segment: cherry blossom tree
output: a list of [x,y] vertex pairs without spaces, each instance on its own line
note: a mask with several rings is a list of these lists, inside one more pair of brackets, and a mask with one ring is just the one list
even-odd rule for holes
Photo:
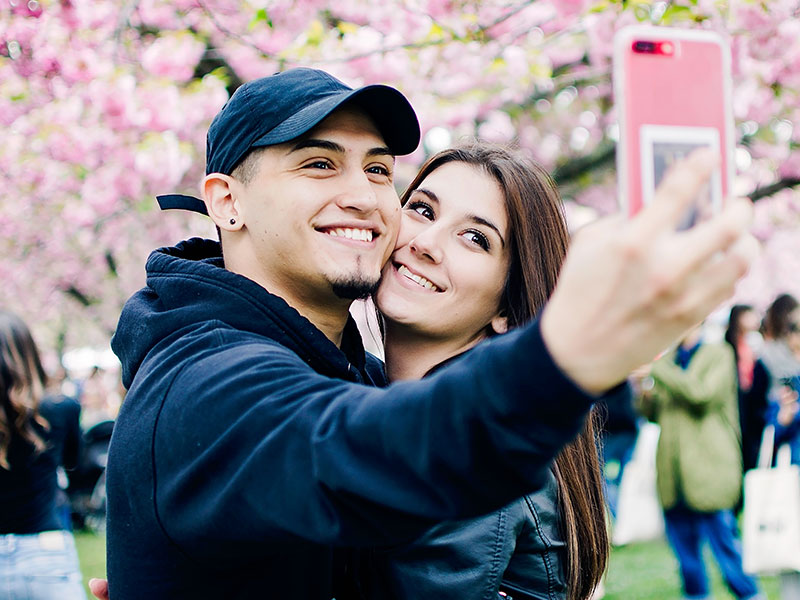
[[225,0],[0,0],[0,281],[0,303],[24,315],[45,343],[60,347],[107,341],[125,298],[144,283],[143,265],[149,251],[191,235],[214,235],[208,222],[200,216],[159,213],[152,196],[169,191],[194,192],[203,172],[205,133],[211,119],[239,83],[297,65],[320,67],[353,85],[381,82],[396,86],[409,96],[419,114],[425,140],[415,154],[403,160],[399,178],[404,184],[427,154],[467,135],[515,143],[553,172],[577,221],[616,211],[614,148],[616,133],[610,70],[613,33],[620,27],[637,22],[718,30],[730,40],[734,59],[734,109],[737,126],[737,191],[757,201],[756,233],[765,248],[752,273],[741,286],[737,297],[763,307],[782,290],[800,295],[800,234],[800,198],[796,187],[800,182],[800,0],[678,0],[670,2],[591,0],[337,0]]

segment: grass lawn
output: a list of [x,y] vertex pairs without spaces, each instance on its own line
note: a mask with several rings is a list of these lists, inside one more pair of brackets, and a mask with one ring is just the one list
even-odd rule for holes
[[[665,540],[661,540],[616,548],[612,552],[606,583],[606,591],[605,600],[677,600],[681,598],[680,581],[677,561]],[[706,563],[712,586],[712,597],[716,600],[726,600],[735,598],[727,589],[722,580],[721,574],[708,549],[706,549]],[[760,583],[769,600],[780,600],[778,577],[761,577]]]
[[[681,597],[679,580],[676,561],[665,541],[657,541],[617,548],[613,550],[606,585],[605,600],[677,600]],[[75,534],[80,561],[85,584],[91,577],[105,577],[105,541],[103,537],[84,531]],[[713,587],[713,599],[718,600],[726,600],[734,598],[724,586],[718,569],[709,554],[707,562]],[[779,590],[777,578],[764,576],[761,580],[762,587],[770,600],[779,600]],[[87,596],[92,597],[87,590]]]
[[88,598],[94,598],[89,591],[88,586],[88,580],[91,578],[105,578],[106,574],[105,536],[98,535],[88,530],[74,532],[76,544],[84,585]]

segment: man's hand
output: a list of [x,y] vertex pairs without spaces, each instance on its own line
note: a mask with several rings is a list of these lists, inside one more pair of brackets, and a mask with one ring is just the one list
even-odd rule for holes
[[109,600],[108,580],[102,579],[98,579],[94,578],[89,580],[88,584],[91,592],[94,596],[100,600]]
[[756,242],[747,232],[752,216],[752,206],[749,200],[731,200],[720,214],[685,231],[676,231],[676,225],[709,178],[718,161],[709,151],[697,151],[670,171],[658,189],[653,203],[630,220],[618,216],[602,220],[577,233],[572,243],[556,289],[542,316],[541,327],[543,338],[556,363],[581,387],[591,393],[601,393],[619,383],[635,368],[650,361],[732,294],[737,280],[745,274],[755,253]]

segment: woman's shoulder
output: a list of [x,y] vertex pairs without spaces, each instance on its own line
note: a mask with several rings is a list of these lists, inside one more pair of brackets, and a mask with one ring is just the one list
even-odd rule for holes
[[552,471],[545,485],[537,491],[522,498],[510,508],[516,532],[515,549],[504,574],[501,589],[515,597],[553,600],[566,598],[566,572],[567,548],[562,526],[557,483]]
[[549,475],[544,485],[537,491],[527,495],[516,502],[512,513],[521,526],[517,541],[518,548],[525,548],[541,552],[556,550],[565,546],[564,537],[562,532],[561,513],[559,506],[559,494],[558,485],[554,474],[549,470]]

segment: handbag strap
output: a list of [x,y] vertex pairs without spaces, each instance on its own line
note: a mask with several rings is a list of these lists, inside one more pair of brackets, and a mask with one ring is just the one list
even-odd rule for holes
[[776,463],[777,468],[786,468],[791,466],[792,451],[789,444],[783,444],[777,449]]
[[[775,426],[770,424],[764,427],[757,463],[757,468],[762,469],[767,469],[772,467],[772,461],[774,449],[775,437]],[[789,467],[791,463],[792,452],[789,444],[784,443],[777,449],[775,466],[781,468]]]
[[770,424],[764,427],[758,455],[757,468],[762,469],[767,469],[771,467],[774,447],[775,435],[775,426]]

